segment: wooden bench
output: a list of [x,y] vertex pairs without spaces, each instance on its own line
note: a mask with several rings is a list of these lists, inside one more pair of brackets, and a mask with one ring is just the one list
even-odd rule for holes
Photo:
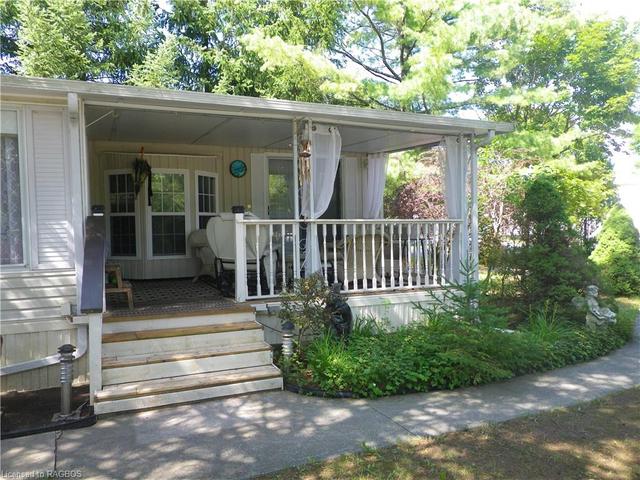
[[130,310],[134,309],[133,297],[132,292],[132,287],[130,283],[126,281],[123,281],[122,276],[121,270],[119,265],[111,264],[105,266],[105,273],[109,275],[110,274],[114,274],[116,279],[116,286],[112,286],[108,283],[105,289],[105,294],[125,293],[127,296],[128,305]]

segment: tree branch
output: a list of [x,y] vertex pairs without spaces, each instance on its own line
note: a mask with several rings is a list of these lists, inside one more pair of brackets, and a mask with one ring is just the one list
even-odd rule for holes
[[375,98],[371,97],[368,100],[358,95],[354,92],[349,92],[350,96],[359,102],[363,104],[367,104],[374,103],[384,108],[384,109],[396,111],[401,111],[399,108],[389,105]]
[[383,63],[390,73],[393,78],[399,82],[402,80],[401,76],[393,69],[389,63],[386,55],[386,51],[384,43],[384,39],[381,33],[373,20],[366,11],[359,6],[357,2],[354,2],[354,4],[358,10],[367,20],[369,24],[379,40],[380,46],[381,59]]
[[373,75],[387,82],[397,82],[398,80],[394,77],[386,73],[374,68],[370,66],[347,51],[335,48],[332,48],[331,51],[343,55],[366,70]]

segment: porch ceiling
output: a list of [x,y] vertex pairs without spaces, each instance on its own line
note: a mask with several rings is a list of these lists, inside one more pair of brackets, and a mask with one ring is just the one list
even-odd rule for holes
[[[291,120],[219,115],[203,113],[135,108],[127,108],[97,105],[87,105],[85,112],[88,138],[92,140],[103,140],[129,142],[149,142],[202,145],[241,146],[251,146],[264,148],[289,149],[292,142],[292,127]],[[434,143],[440,141],[441,135],[388,129],[342,125],[340,129],[344,152],[388,152],[407,149]]]

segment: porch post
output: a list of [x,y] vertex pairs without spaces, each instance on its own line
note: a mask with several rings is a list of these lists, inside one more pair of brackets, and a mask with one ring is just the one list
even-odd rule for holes
[[469,158],[467,154],[466,144],[467,140],[461,133],[458,137],[459,141],[459,151],[461,167],[460,177],[458,181],[462,219],[460,241],[460,255],[458,269],[458,280],[462,281],[461,269],[462,263],[467,264],[469,260],[469,225],[468,216],[469,212],[468,207],[467,178],[468,171],[467,169]]
[[300,205],[299,207],[300,191],[301,186],[299,174],[298,133],[298,120],[294,118],[292,122],[292,130],[293,140],[292,144],[293,150],[293,174],[295,187],[294,190],[294,219],[297,221],[292,225],[293,247],[293,278],[297,280],[300,276],[300,251],[299,236]]
[[479,233],[478,216],[478,175],[477,152],[477,146],[475,143],[475,135],[472,135],[470,141],[470,153],[471,197],[471,262],[474,267],[473,279],[477,281],[479,278],[479,248],[478,237]]
[[93,405],[96,393],[102,390],[102,313],[88,313],[90,314],[74,316],[72,320],[74,324],[83,325],[87,325],[88,333],[88,359],[90,404]]
[[295,184],[294,201],[294,218],[298,221],[300,217],[299,206],[299,195],[300,185],[299,181],[298,150],[298,128],[297,119],[293,119],[292,124],[292,135],[293,139],[292,143],[293,155],[293,175]]
[[244,302],[247,297],[247,275],[246,252],[246,227],[243,222],[244,214],[240,213],[234,214],[235,234],[235,296],[237,302]]
[[[311,147],[311,155],[309,158],[309,204],[310,220],[314,220],[316,218],[315,209],[314,189],[315,165],[314,145],[312,141],[313,135],[313,124],[311,119],[307,119],[308,124],[309,140]],[[305,246],[305,266],[306,264],[305,277],[314,272],[308,272],[309,268],[312,262],[307,261],[311,252],[311,246],[317,244],[317,230],[316,223],[312,222],[311,223],[307,223],[306,230],[308,232],[307,239]]]
[[309,136],[309,140],[311,144],[311,155],[309,158],[309,197],[310,216],[312,219],[315,218],[314,192],[314,157],[313,152],[314,146],[311,141],[313,128],[312,121],[313,120],[309,119],[307,121]]
[[[73,235],[74,247],[74,259],[77,285],[81,285],[84,253],[84,247],[83,180],[82,175],[85,169],[83,167],[83,156],[81,152],[81,132],[84,133],[84,126],[81,122],[81,117],[82,103],[76,93],[67,93],[68,126],[69,163],[70,179],[70,184],[72,192],[71,199],[72,221],[73,228],[71,230]],[[76,302],[80,306],[80,289],[78,289]]]

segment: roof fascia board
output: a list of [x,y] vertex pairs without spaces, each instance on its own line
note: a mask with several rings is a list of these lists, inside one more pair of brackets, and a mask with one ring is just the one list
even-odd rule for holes
[[[168,106],[138,103],[85,100],[85,106],[99,106],[113,108],[127,108],[154,111],[166,111],[186,113],[207,114],[229,117],[261,118],[272,120],[285,120],[290,121],[295,119],[306,118],[299,115],[249,112],[221,110],[204,107],[193,108],[176,106],[169,109]],[[453,135],[454,126],[429,126],[421,125],[417,128],[414,123],[407,124],[403,122],[388,123],[388,121],[373,122],[369,121],[358,121],[342,120],[335,117],[316,115],[310,117],[314,122],[325,123],[332,123],[345,126],[372,128],[381,130],[400,131],[420,134]],[[464,128],[455,128],[455,133],[480,134],[485,133],[489,130],[483,130]]]
[[513,125],[509,123],[456,118],[413,113],[398,112],[279,100],[195,92],[189,92],[66,80],[10,76],[2,76],[2,89],[29,90],[35,89],[46,92],[64,94],[71,92],[80,94],[86,102],[110,100],[118,104],[127,104],[133,102],[144,105],[164,106],[173,108],[181,106],[200,110],[211,110],[242,113],[255,116],[259,114],[269,118],[287,118],[310,117],[317,121],[342,123],[354,121],[362,126],[366,124],[390,126],[397,125],[403,128],[427,129],[431,131],[441,128],[449,132],[455,131],[481,134],[493,129],[498,133],[513,131]]

